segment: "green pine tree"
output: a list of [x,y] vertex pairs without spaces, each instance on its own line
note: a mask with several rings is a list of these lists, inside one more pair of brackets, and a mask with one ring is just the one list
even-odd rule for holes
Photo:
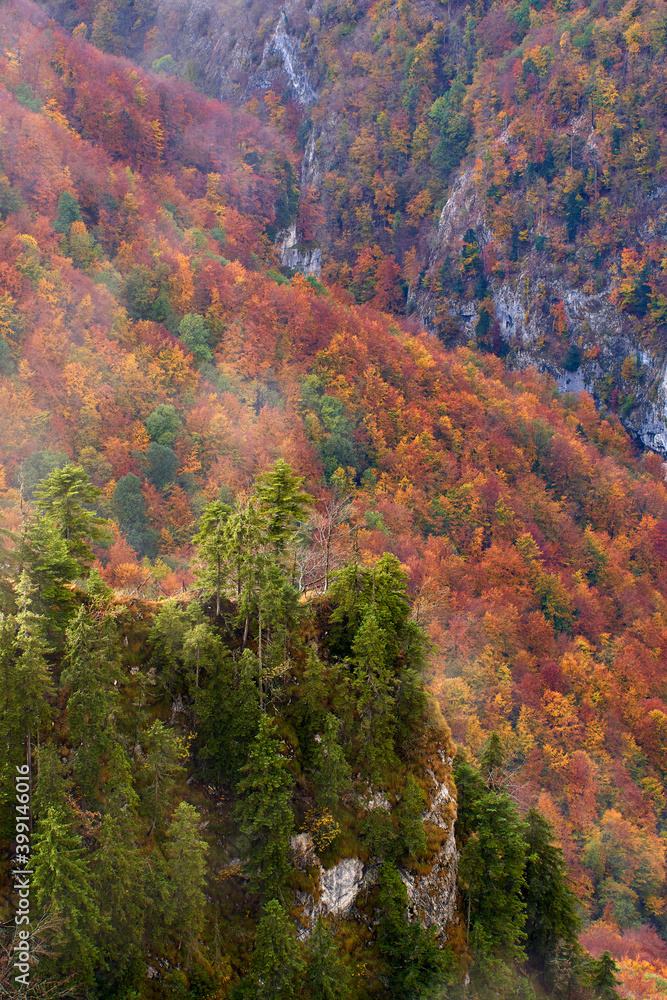
[[294,539],[300,524],[306,520],[310,506],[314,503],[314,498],[303,490],[303,478],[293,475],[291,468],[283,459],[279,459],[270,470],[260,477],[256,485],[261,509],[268,515],[268,534],[277,552],[284,555]]
[[68,691],[67,709],[69,729],[76,748],[74,774],[84,794],[89,798],[94,795],[103,757],[111,751],[116,731],[115,716],[119,701],[118,683],[121,678],[119,667],[119,640],[114,619],[99,607],[89,610],[82,606],[67,630],[65,666],[61,675],[61,689]]
[[305,992],[309,1000],[348,1000],[351,996],[351,979],[350,974],[337,949],[335,939],[329,928],[318,918],[309,940],[306,952],[307,962],[304,980]]
[[108,767],[109,774],[105,787],[106,810],[99,835],[100,849],[93,855],[94,879],[100,902],[102,930],[98,938],[98,946],[105,965],[104,971],[98,973],[98,981],[110,992],[136,984],[145,966],[143,942],[145,917],[144,892],[147,873],[146,861],[140,847],[139,819],[137,814],[138,798],[133,786],[130,763],[120,744],[116,743],[113,748]]
[[304,965],[293,922],[289,918],[283,907],[275,898],[265,905],[258,925],[254,949],[251,957],[249,974],[244,985],[244,995],[253,1000],[295,1000],[300,994]]
[[387,965],[388,996],[395,1000],[412,1000],[423,997],[449,980],[450,953],[439,950],[433,926],[425,930],[418,922],[409,923],[407,919],[407,891],[396,868],[391,863],[384,863],[379,871],[380,901],[380,920],[378,932],[378,945],[382,956]]
[[487,951],[517,960],[525,959],[524,949],[526,910],[524,898],[526,855],[525,827],[508,795],[487,789],[478,772],[463,760],[457,759],[454,771],[458,794],[458,812],[457,833],[461,846],[459,876],[465,890],[467,935],[476,938],[478,952]]
[[236,791],[239,798],[236,811],[241,831],[248,841],[247,865],[251,875],[253,887],[266,899],[281,893],[290,869],[288,857],[290,840],[294,822],[291,804],[292,777],[274,721],[262,715],[257,733],[249,749],[247,764],[242,768],[243,776],[237,784]]
[[156,719],[142,740],[145,750],[144,771],[149,783],[146,789],[145,798],[152,817],[150,832],[152,833],[163,818],[166,808],[168,795],[177,776],[183,772],[181,761],[184,755],[183,747],[173,731],[167,728],[160,720]]
[[58,975],[72,974],[85,984],[91,984],[100,957],[95,938],[101,926],[99,903],[95,893],[85,851],[80,839],[72,830],[64,810],[50,806],[39,822],[34,844],[33,876],[32,884],[39,913],[48,919],[46,923],[49,951],[54,957],[44,963],[53,966]]
[[229,538],[225,530],[234,508],[215,500],[205,508],[201,518],[199,531],[192,540],[198,548],[198,553],[205,566],[198,574],[205,588],[212,590],[216,598],[216,617],[220,617],[221,605],[221,596],[228,582],[229,570],[228,556],[229,548]]
[[533,961],[543,972],[560,942],[572,945],[576,942],[576,935],[580,924],[576,911],[576,898],[567,881],[565,865],[561,848],[553,844],[554,832],[548,821],[534,808],[527,813],[525,885],[522,894],[526,909],[526,952]]
[[604,951],[600,959],[591,961],[590,972],[590,979],[594,994],[600,1000],[619,1000],[619,995],[616,988],[619,984],[616,974],[618,967],[608,951]]
[[203,929],[205,909],[205,898],[204,893],[208,845],[199,835],[200,817],[196,809],[189,803],[181,800],[166,831],[165,848],[167,859],[167,874],[169,886],[168,919],[173,934],[179,941],[179,949],[186,941],[188,952],[192,952]]
[[88,509],[101,497],[101,490],[93,486],[86,472],[79,466],[70,463],[61,469],[54,469],[35,489],[34,494],[38,499],[37,505],[40,511],[57,525],[66,544],[67,553],[76,562],[79,576],[86,576],[94,557],[89,543],[107,537],[103,527],[107,522]]
[[318,807],[334,811],[339,807],[341,796],[351,788],[351,769],[339,741],[340,720],[330,712],[326,717],[324,728],[320,740],[316,745],[313,761],[316,792],[316,803]]

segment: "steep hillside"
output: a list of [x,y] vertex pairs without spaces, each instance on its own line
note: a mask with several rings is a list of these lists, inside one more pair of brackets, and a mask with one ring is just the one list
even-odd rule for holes
[[[484,247],[474,238],[481,193],[461,184],[452,196],[469,205],[472,225],[458,257],[463,297],[486,281],[487,332],[474,344],[452,348],[425,332],[417,319],[380,311],[395,306],[401,241],[405,238],[403,267],[417,264],[399,218],[393,253],[362,251],[346,288],[342,278],[347,249],[332,250],[321,279],[282,271],[275,246],[298,203],[299,154],[290,139],[299,117],[278,102],[262,124],[254,106],[240,112],[195,93],[185,82],[149,72],[69,35],[27,1],[3,13],[0,46],[0,505],[2,510],[3,609],[9,617],[5,663],[24,662],[17,637],[28,597],[49,621],[42,689],[68,753],[79,753],[67,706],[74,685],[61,680],[67,634],[82,598],[71,589],[93,553],[71,547],[71,533],[38,484],[51,474],[111,524],[107,532],[90,520],[96,572],[88,593],[118,592],[157,600],[192,589],[205,605],[217,590],[227,622],[216,620],[215,632],[234,662],[234,697],[244,698],[241,646],[256,657],[251,678],[258,705],[267,642],[279,668],[293,658],[297,688],[307,666],[308,641],[318,644],[318,660],[328,667],[295,691],[285,687],[270,712],[279,719],[290,760],[288,706],[341,697],[333,712],[346,720],[344,757],[349,765],[368,768],[359,740],[376,714],[336,671],[356,668],[364,657],[379,677],[391,661],[391,699],[415,690],[404,674],[410,663],[401,642],[420,625],[433,644],[422,663],[456,741],[467,750],[459,761],[462,917],[449,932],[455,978],[470,962],[479,996],[506,975],[506,996],[515,989],[516,963],[528,959],[536,990],[543,988],[560,939],[572,941],[574,923],[552,926],[554,940],[537,940],[528,919],[541,911],[524,893],[532,842],[553,853],[552,869],[560,871],[557,853],[533,805],[556,829],[593,943],[664,932],[667,693],[662,668],[667,646],[667,492],[657,455],[639,455],[611,408],[604,415],[589,396],[564,393],[533,369],[509,370],[483,339],[494,336]],[[272,582],[240,604],[239,537],[224,531],[259,529],[262,474],[281,469],[302,478],[314,502],[288,509],[298,522],[286,563],[277,533],[256,546],[260,555],[273,552],[290,584],[282,591],[266,566],[253,564],[251,577]],[[354,609],[336,613],[335,570],[341,608],[351,593],[376,605],[378,575],[389,567],[396,591],[408,590],[380,630],[406,629],[399,644],[364,633],[354,647],[335,631]],[[197,662],[169,655],[153,664],[167,686],[154,712],[163,722],[181,695],[183,735],[196,731]],[[352,858],[342,875],[355,885],[372,857],[392,859],[383,798],[375,801],[377,828],[356,832],[321,864],[322,872]],[[125,661],[128,700],[120,729],[127,768],[142,695],[134,667],[150,679],[146,649]],[[411,774],[431,797],[412,832],[438,814],[429,769],[450,795],[447,772],[438,778],[436,752],[408,764],[408,745],[395,774]],[[64,776],[77,782],[71,802],[84,810],[105,812],[109,745],[87,792],[68,764]],[[488,892],[488,872],[502,860],[475,852],[505,823],[512,863],[497,895]],[[238,988],[250,968],[250,925],[231,922],[230,980],[219,988]],[[294,771],[284,815],[302,818],[314,793],[308,764]],[[366,76],[333,77],[331,91],[362,79],[358,106],[344,99],[351,122],[363,119],[374,63]],[[284,636],[301,594],[317,616],[311,635],[294,627],[294,651]],[[402,891],[392,874],[383,891],[386,918],[404,929]],[[379,996],[398,970],[385,964],[396,926],[384,925],[386,953],[373,951]],[[425,966],[445,973],[417,930],[400,940],[409,948],[422,948]],[[434,894],[403,867],[415,910]],[[215,796],[243,779],[238,774],[206,773]],[[166,841],[174,798],[158,832],[161,865],[171,857]],[[381,769],[369,793],[404,794]],[[301,217],[317,223],[317,202],[301,201]],[[289,892],[310,892],[311,875],[293,879]],[[354,932],[355,963],[364,949],[363,920]],[[557,952],[563,978],[580,959]],[[88,824],[75,815],[64,824],[87,838]],[[96,832],[84,843],[91,864],[100,845]],[[641,386],[635,357],[622,370]],[[370,130],[364,156],[383,149]],[[259,921],[260,896],[251,898],[252,927]],[[318,900],[288,896],[310,913]],[[203,937],[215,955],[215,920]],[[370,206],[369,188],[359,173],[363,205]],[[431,167],[412,170],[415,180],[431,177]],[[303,844],[305,868],[319,867]]]
[[282,263],[337,281],[357,299],[399,312],[416,310],[447,343],[475,342],[507,357],[514,367],[533,363],[557,376],[564,387],[588,388],[602,407],[619,413],[626,426],[647,445],[665,454],[664,324],[665,197],[664,12],[660,3],[478,3],[473,7],[439,3],[190,4],[170,2],[143,7],[127,35],[128,8],[112,4],[48,6],[67,26],[85,32],[109,51],[127,51],[166,73],[184,76],[213,94],[243,104],[288,135],[301,159],[301,205],[283,239]]

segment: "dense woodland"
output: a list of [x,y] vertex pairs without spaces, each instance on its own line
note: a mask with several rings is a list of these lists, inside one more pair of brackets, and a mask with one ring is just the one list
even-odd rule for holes
[[[665,864],[667,698],[662,667],[667,650],[667,495],[660,458],[638,452],[611,411],[600,414],[590,397],[564,394],[531,369],[511,373],[494,353],[475,343],[451,351],[401,312],[400,254],[360,249],[373,264],[366,293],[333,253],[323,281],[280,270],[274,240],[294,214],[315,219],[319,206],[296,188],[300,155],[296,105],[253,104],[239,111],[203,96],[182,80],[147,71],[86,41],[86,24],[67,33],[32,3],[3,7],[0,21],[0,433],[2,730],[2,947],[11,945],[12,773],[30,746],[33,762],[37,996],[307,997],[613,996],[615,975],[623,996],[658,997],[667,983]],[[438,838],[424,823],[426,761],[453,754],[458,801],[459,911],[443,937],[407,919],[402,868],[428,870]],[[303,943],[295,893],[315,888],[312,874],[294,867],[289,838],[307,830],[325,866],[352,855],[376,865],[377,877],[349,921],[319,923]],[[572,29],[549,63],[509,75],[525,116],[582,49]],[[631,170],[583,177],[579,197],[620,218]],[[525,11],[523,39],[546,46],[562,20],[590,15],[547,8]],[[510,16],[497,9],[467,15],[499,73],[503,33],[486,19]],[[510,195],[500,184],[550,191],[558,182],[526,169],[497,180],[490,211]],[[659,270],[640,255],[634,279],[647,311],[658,301]],[[581,209],[563,260],[583,260],[595,213]],[[634,62],[606,67],[642,100],[641,38]],[[484,280],[484,267],[469,244],[451,258],[461,280]],[[450,108],[436,74],[414,109]],[[406,32],[414,15],[407,6],[375,13]],[[390,811],[363,805],[378,788],[389,798]],[[599,24],[643,14],[600,11]],[[357,77],[373,81],[380,58]],[[614,155],[627,156],[622,128]],[[373,130],[368,148],[386,155]],[[372,204],[361,176],[361,205]],[[477,170],[501,170],[492,158]]]

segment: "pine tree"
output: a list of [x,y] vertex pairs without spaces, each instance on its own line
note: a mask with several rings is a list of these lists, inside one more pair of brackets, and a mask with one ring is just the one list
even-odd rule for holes
[[89,797],[93,795],[101,767],[101,758],[111,750],[115,732],[115,713],[119,698],[117,685],[120,678],[118,637],[114,619],[100,608],[90,610],[82,606],[67,631],[66,664],[61,676],[61,688],[69,691],[67,706],[69,730],[76,745],[74,773],[85,795]]
[[86,508],[95,503],[101,495],[101,490],[93,486],[82,467],[70,464],[61,469],[54,469],[35,489],[34,494],[38,499],[37,508],[57,525],[66,544],[67,553],[77,563],[78,575],[85,576],[94,558],[89,542],[101,540],[106,536],[102,528],[107,522]]
[[559,943],[564,942],[571,945],[575,943],[579,922],[576,912],[576,897],[567,882],[562,850],[553,843],[554,832],[547,820],[534,808],[527,813],[525,885],[522,894],[526,909],[526,951],[533,962],[544,972]]
[[388,995],[394,1000],[411,1000],[415,997],[422,997],[446,982],[448,978],[449,954],[439,950],[433,926],[425,930],[419,923],[409,923],[407,919],[407,892],[398,872],[392,864],[384,863],[379,871],[380,901],[380,921],[378,933],[378,944],[388,969]]
[[61,761],[57,749],[52,743],[44,743],[39,747],[36,759],[37,767],[37,780],[35,789],[34,804],[35,815],[39,817],[44,816],[50,807],[65,808],[73,781],[67,775],[67,765]]
[[340,720],[330,712],[326,718],[323,732],[316,748],[313,761],[316,792],[316,805],[333,811],[338,808],[341,796],[351,787],[351,769],[338,739]]
[[305,990],[308,1000],[347,1000],[351,995],[350,974],[339,953],[333,935],[319,917],[309,940],[306,954],[307,964],[304,979]]
[[72,591],[65,585],[75,580],[79,573],[79,565],[70,553],[60,528],[51,517],[43,516],[29,522],[21,543],[21,562],[28,575],[33,592],[33,604],[37,611],[45,617],[48,628],[49,639],[59,643],[74,609]]
[[168,919],[173,933],[179,940],[179,948],[186,938],[190,952],[194,949],[198,937],[203,929],[205,908],[204,887],[205,883],[207,843],[199,836],[200,817],[196,809],[186,801],[180,801],[166,832],[165,849],[167,857],[167,874],[169,882]]
[[229,547],[229,538],[225,530],[228,521],[233,512],[233,508],[218,501],[214,501],[207,506],[202,515],[199,532],[194,536],[193,541],[198,548],[199,555],[205,565],[199,575],[205,587],[211,588],[216,595],[216,619],[220,616],[222,592],[228,581],[229,572],[227,558]]
[[94,892],[85,852],[80,840],[71,829],[66,814],[62,809],[50,807],[40,821],[35,839],[32,886],[35,891],[37,906],[42,915],[50,915],[49,945],[54,955],[54,964],[60,974],[72,973],[86,984],[92,983],[94,970],[99,962],[99,953],[95,940],[101,925],[99,905]]
[[467,933],[469,937],[471,928],[480,950],[486,950],[519,960],[524,958],[523,944],[525,937],[523,930],[526,918],[524,898],[526,853],[525,824],[521,821],[513,804],[507,795],[487,789],[479,774],[464,761],[459,758],[454,767],[458,793],[458,815],[457,832],[461,845],[459,874],[467,896]]
[[370,610],[362,620],[354,640],[353,651],[355,666],[352,683],[352,687],[356,701],[356,712],[360,720],[360,727],[362,764],[374,781],[380,782],[387,768],[395,763],[394,735],[394,679],[387,648],[389,644],[386,634],[380,627],[373,610]]
[[244,996],[253,1000],[295,1000],[299,996],[304,966],[293,923],[278,900],[273,899],[265,905],[258,925],[254,949],[251,957],[249,974],[245,983]]
[[405,784],[400,795],[400,800],[395,810],[395,814],[398,825],[398,835],[401,853],[405,853],[414,860],[425,855],[427,848],[426,835],[422,816],[425,804],[425,795],[412,774],[408,774]]
[[150,782],[146,790],[146,799],[152,814],[151,833],[161,820],[164,814],[166,797],[173,786],[175,778],[184,770],[180,763],[184,755],[182,747],[176,735],[160,721],[156,719],[144,738],[146,753],[144,764],[144,770]]
[[616,963],[608,951],[605,951],[599,959],[591,962],[590,974],[591,984],[594,992],[594,996],[600,1000],[619,1000],[619,995],[616,989],[619,982],[615,974],[618,970]]
[[199,704],[198,749],[205,773],[215,779],[218,784],[225,778],[234,782],[238,780],[242,768],[247,761],[248,749],[258,730],[260,715],[257,681],[258,668],[256,656],[247,648],[235,669],[229,654],[215,663],[209,683],[202,693]]
[[147,871],[145,858],[139,848],[139,822],[137,814],[138,797],[133,787],[130,763],[120,745],[116,743],[113,748],[108,766],[109,774],[105,787],[106,809],[99,835],[100,848],[93,857],[94,881],[99,894],[103,930],[98,939],[98,945],[106,967],[104,974],[98,974],[98,982],[103,983],[111,991],[120,984],[131,984],[139,975],[145,962],[143,956],[143,934],[145,918],[144,891]]
[[292,779],[274,721],[262,715],[257,734],[249,749],[248,760],[236,789],[239,799],[236,812],[242,834],[248,839],[248,867],[251,874],[253,887],[266,899],[279,894],[289,873],[289,845],[294,822],[291,804]]
[[306,518],[308,510],[314,502],[314,498],[303,490],[303,478],[293,475],[291,468],[283,459],[279,459],[272,468],[257,481],[257,488],[261,509],[268,514],[268,534],[277,552],[284,555],[299,526]]

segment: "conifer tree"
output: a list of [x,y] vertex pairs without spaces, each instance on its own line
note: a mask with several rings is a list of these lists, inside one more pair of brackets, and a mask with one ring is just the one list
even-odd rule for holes
[[108,766],[109,776],[105,786],[106,810],[99,835],[100,848],[94,856],[94,881],[99,893],[100,907],[104,930],[99,939],[99,948],[107,968],[101,979],[111,990],[114,984],[132,982],[139,974],[144,963],[142,949],[145,914],[144,893],[146,878],[146,862],[139,848],[139,822],[137,814],[138,797],[133,787],[130,763],[120,744],[116,743],[113,748]]
[[338,739],[340,720],[330,712],[326,718],[323,732],[315,751],[313,763],[316,792],[316,802],[319,807],[334,810],[338,807],[341,797],[351,786],[351,769]]
[[248,864],[253,886],[266,899],[280,894],[289,871],[288,851],[294,822],[291,804],[292,779],[274,721],[262,715],[257,734],[249,748],[248,759],[236,788],[239,799],[236,812],[242,834],[248,839]]
[[616,963],[608,951],[604,951],[601,957],[591,963],[591,971],[590,975],[594,996],[600,1000],[619,1000],[619,995],[615,987],[620,984],[615,974],[618,970]]
[[187,939],[189,951],[193,950],[204,923],[205,904],[204,889],[205,883],[207,843],[199,835],[200,817],[196,809],[189,803],[181,800],[166,831],[165,849],[167,857],[167,871],[169,894],[167,913],[172,932],[179,940],[179,947]]
[[405,784],[400,795],[400,800],[395,810],[395,814],[398,825],[398,834],[400,851],[415,859],[425,856],[427,848],[426,835],[422,818],[425,802],[425,797],[413,774],[408,774]]
[[152,814],[151,833],[161,820],[165,810],[165,800],[177,775],[184,771],[180,762],[185,754],[176,735],[157,718],[146,734],[144,741],[146,752],[144,763],[144,770],[150,782],[146,790],[146,798]]
[[398,872],[392,864],[385,862],[379,871],[380,899],[380,921],[378,933],[379,949],[388,966],[388,995],[394,1000],[411,1000],[415,997],[422,997],[446,981],[449,955],[438,948],[434,927],[425,929],[417,922],[409,923],[407,919],[407,892]]
[[118,636],[113,618],[100,608],[89,610],[82,606],[67,631],[66,665],[61,676],[61,688],[69,691],[67,706],[69,727],[76,749],[74,773],[85,795],[90,797],[94,792],[101,765],[101,757],[111,751],[115,730],[115,713],[119,697],[117,684],[121,676],[119,669]]
[[338,951],[333,934],[318,917],[309,940],[306,953],[307,961],[304,983],[308,1000],[348,1000],[351,995],[350,974]]
[[244,996],[253,1000],[295,1000],[299,995],[304,965],[294,926],[284,909],[277,899],[273,899],[265,905],[258,925],[254,949],[251,957],[249,974],[244,985]]
[[79,838],[71,829],[65,811],[56,807],[50,807],[40,821],[35,839],[32,886],[35,891],[37,905],[42,914],[50,916],[49,929],[50,946],[54,955],[53,963],[60,974],[73,973],[86,984],[90,984],[100,956],[95,940],[101,925],[99,904],[94,891],[84,849]]
[[510,958],[523,959],[524,927],[526,917],[523,896],[526,858],[525,825],[520,819],[508,795],[487,789],[479,774],[465,761],[458,759],[455,765],[455,777],[458,793],[458,814],[457,833],[462,844],[459,872],[467,896],[466,909],[467,935],[472,930],[480,951],[487,950]]
[[66,544],[67,553],[77,563],[78,575],[85,576],[94,558],[89,542],[99,540],[106,536],[102,529],[106,522],[87,508],[95,504],[102,492],[93,486],[86,472],[79,466],[70,463],[61,469],[54,469],[35,489],[34,494],[38,499],[37,505],[41,512],[57,525]]
[[284,555],[301,522],[305,520],[310,507],[314,502],[314,498],[303,490],[303,478],[294,475],[290,467],[283,459],[279,459],[272,468],[258,480],[257,487],[261,510],[267,513],[268,521],[268,535],[277,552]]
[[562,850],[553,844],[554,832],[548,821],[534,808],[527,813],[525,884],[522,895],[526,908],[526,950],[531,960],[544,970],[560,942],[575,944],[579,921],[576,912],[576,897],[567,882]]
[[220,617],[221,595],[228,580],[229,535],[225,530],[228,521],[233,512],[233,508],[218,501],[214,501],[207,506],[202,515],[199,532],[194,536],[193,541],[198,548],[200,558],[204,561],[204,568],[199,574],[204,586],[212,589],[216,597],[216,618]]
[[384,772],[395,760],[393,736],[394,728],[394,678],[388,655],[388,642],[386,634],[380,627],[373,610],[370,610],[362,620],[353,643],[353,651],[355,666],[352,685],[356,703],[356,709],[361,725],[363,765],[374,781],[380,781]]
[[199,753],[205,772],[215,778],[218,784],[225,778],[236,782],[247,759],[248,748],[257,732],[260,716],[257,682],[258,668],[256,655],[246,648],[236,668],[228,655],[216,661],[209,683],[202,693],[200,701],[198,736]]
[[65,808],[73,780],[67,776],[67,765],[61,761],[57,750],[53,743],[43,743],[38,750],[36,759],[37,767],[37,778],[34,799],[34,812],[39,817],[44,816],[50,807]]
[[48,627],[49,638],[59,643],[74,609],[72,591],[65,585],[76,579],[79,574],[79,567],[75,558],[69,553],[66,541],[59,527],[52,518],[46,516],[37,518],[29,522],[21,542],[21,562],[28,575],[33,591],[32,596],[34,608],[45,617]]

